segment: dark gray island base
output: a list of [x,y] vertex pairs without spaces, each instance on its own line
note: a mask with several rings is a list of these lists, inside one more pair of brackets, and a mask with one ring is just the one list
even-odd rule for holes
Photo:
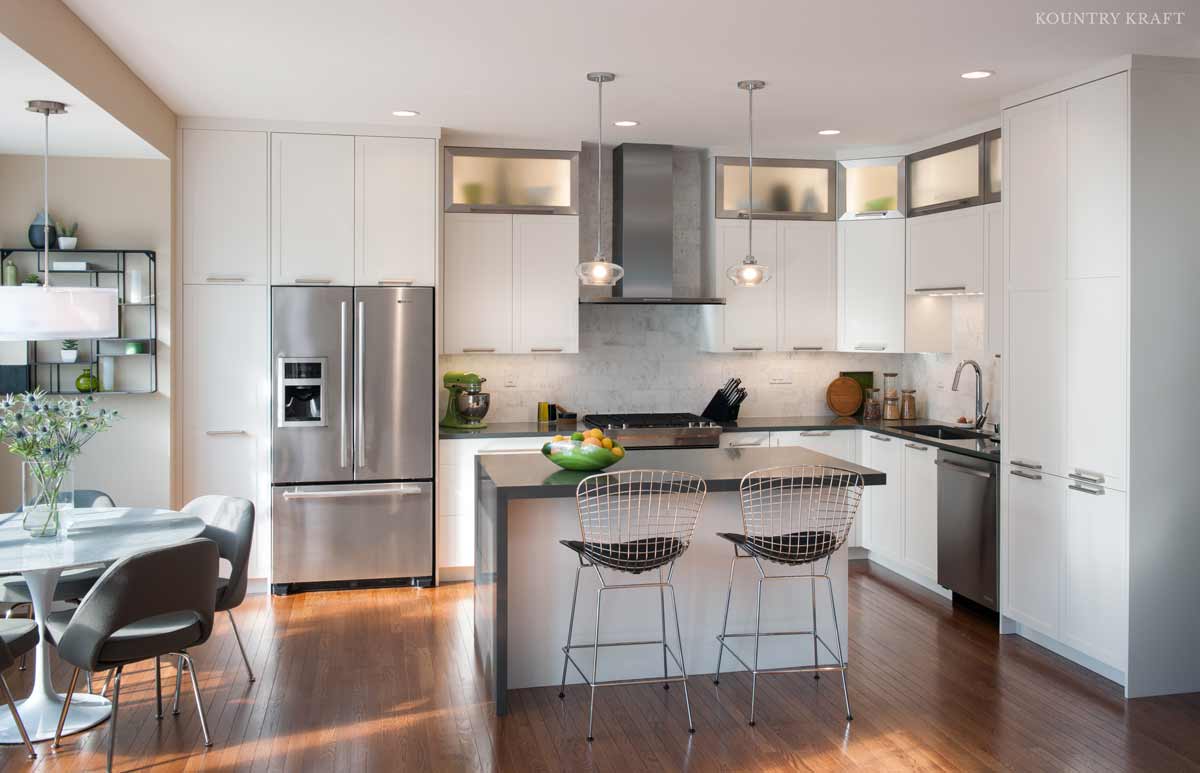
[[[508,689],[558,684],[576,557],[557,540],[580,538],[574,498],[577,484],[590,473],[564,471],[536,452],[483,454],[476,457],[475,575],[474,598],[475,645],[498,715],[508,713]],[[709,661],[715,658],[716,614],[722,612],[731,556],[730,545],[716,536],[717,531],[742,531],[737,491],[741,479],[751,470],[782,465],[823,465],[859,472],[868,486],[885,485],[887,476],[878,471],[798,447],[761,448],[634,450],[608,470],[669,469],[701,475],[709,489],[691,549],[680,560],[675,573],[689,674],[712,672]],[[807,608],[782,597],[773,609],[764,601],[764,628]],[[644,664],[636,654],[619,660],[615,655],[600,663],[633,674],[655,662],[652,656]],[[840,608],[845,608],[845,547],[836,554],[831,576],[841,575],[835,586]],[[764,660],[796,658],[794,646],[788,651],[764,652]],[[576,620],[576,641],[586,639],[591,622]],[[659,621],[657,594],[643,619]],[[624,610],[630,620],[642,619],[637,610]],[[736,588],[735,599],[740,599],[747,588]],[[746,623],[731,614],[730,625]],[[828,617],[829,610],[818,610],[818,617]]]

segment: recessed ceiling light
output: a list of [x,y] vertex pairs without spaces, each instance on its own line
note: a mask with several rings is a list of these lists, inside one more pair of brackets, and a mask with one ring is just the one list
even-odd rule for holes
[[639,121],[627,120],[619,120],[614,122],[614,125],[620,127],[633,127],[639,125]]
[[402,117],[406,118],[419,116],[421,114],[417,111],[409,110],[395,110],[392,114],[397,117]]
[[961,73],[961,77],[965,79],[981,79],[989,77],[995,73],[993,71],[983,70],[978,70]]
[[841,134],[840,130],[834,129],[824,129],[818,131],[818,135],[831,136]]

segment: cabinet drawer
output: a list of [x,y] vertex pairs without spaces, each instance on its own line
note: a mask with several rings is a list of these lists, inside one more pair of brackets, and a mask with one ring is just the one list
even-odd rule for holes
[[771,444],[771,433],[767,432],[738,432],[736,433],[722,433],[720,437],[719,444],[720,448],[769,447]]

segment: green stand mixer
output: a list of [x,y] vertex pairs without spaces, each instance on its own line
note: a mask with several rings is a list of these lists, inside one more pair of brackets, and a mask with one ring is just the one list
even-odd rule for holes
[[487,380],[474,373],[450,371],[443,374],[443,387],[449,391],[446,413],[440,423],[441,427],[452,429],[481,429],[487,426],[483,419],[487,412],[490,404],[490,394],[482,392],[482,384]]

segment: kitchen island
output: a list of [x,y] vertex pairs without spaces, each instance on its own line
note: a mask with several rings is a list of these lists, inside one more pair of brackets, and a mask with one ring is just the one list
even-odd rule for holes
[[[474,598],[475,643],[498,714],[508,713],[508,690],[559,685],[577,557],[558,541],[581,538],[574,491],[586,474],[562,470],[536,452],[482,454],[476,457],[475,579]],[[706,480],[708,492],[690,549],[677,562],[672,580],[676,590],[685,658],[690,675],[715,672],[720,631],[733,548],[716,533],[743,531],[737,485],[751,470],[782,465],[825,465],[859,472],[868,486],[885,484],[884,473],[801,448],[634,450],[609,470],[668,469],[697,474]],[[605,641],[658,640],[661,622],[658,593],[626,591],[612,598],[603,610]],[[763,596],[762,631],[807,629],[812,616],[808,583],[770,583]],[[647,646],[605,650],[600,660],[599,680],[651,677],[662,670],[662,648]],[[738,565],[728,631],[753,631],[757,573],[751,561]],[[810,637],[775,637],[762,640],[759,663],[765,668],[813,664]],[[595,634],[595,572],[582,573],[573,642],[588,642]],[[832,558],[829,570],[837,603],[844,659],[847,646],[847,551],[844,545]],[[823,593],[817,595],[818,626],[828,632],[832,617]],[[609,582],[636,582],[632,575],[606,574]],[[725,657],[722,670],[736,670],[736,660]],[[785,568],[764,563],[769,573],[786,574]],[[581,650],[576,657],[586,664],[591,653]],[[578,674],[570,670],[567,683],[579,683]],[[752,640],[743,640],[748,658]]]

